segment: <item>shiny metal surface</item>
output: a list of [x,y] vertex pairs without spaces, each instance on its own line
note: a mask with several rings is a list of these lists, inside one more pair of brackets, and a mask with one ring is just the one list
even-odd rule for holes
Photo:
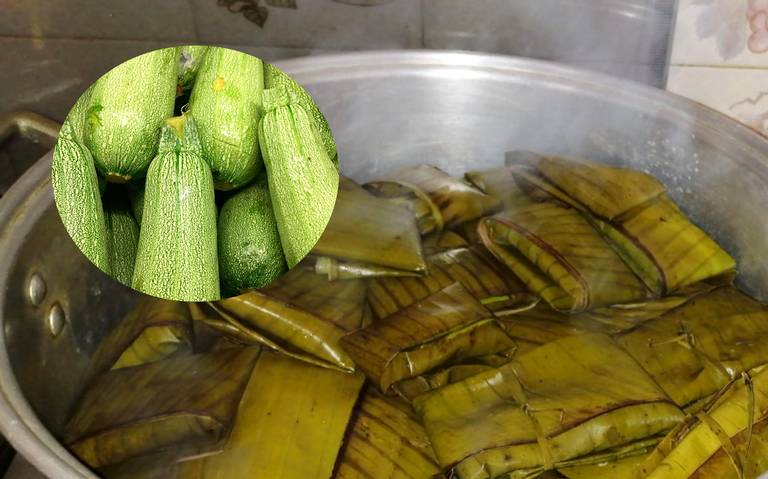
[[[505,150],[524,149],[589,156],[607,162],[644,169],[661,178],[686,211],[717,238],[742,264],[742,283],[756,293],[767,291],[768,222],[763,219],[768,207],[768,141],[751,130],[711,110],[670,94],[609,77],[541,62],[476,54],[420,52],[386,52],[337,55],[285,61],[279,65],[309,89],[332,125],[343,172],[361,181],[398,166],[420,162],[432,163],[454,173],[503,165]],[[0,320],[4,333],[0,338],[0,428],[14,446],[44,473],[57,479],[94,477],[55,440],[84,379],[88,359],[100,337],[135,301],[135,294],[109,280],[79,254],[65,232],[54,208],[49,178],[50,158],[48,154],[24,176],[0,202]],[[53,338],[48,331],[47,312],[57,302],[69,319],[59,335]],[[46,279],[47,293],[38,306],[28,301],[28,283],[36,272]]]

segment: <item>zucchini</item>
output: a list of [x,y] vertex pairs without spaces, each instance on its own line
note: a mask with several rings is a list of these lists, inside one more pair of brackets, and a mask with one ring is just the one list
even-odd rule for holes
[[185,115],[167,120],[162,130],[158,154],[152,161],[146,176],[144,205],[132,285],[135,289],[157,297],[181,301],[210,301],[220,299],[216,231],[216,209],[212,176],[208,166],[200,155],[201,149],[194,122],[190,117]]
[[325,117],[307,91],[288,75],[278,68],[271,64],[267,63],[264,67],[264,88],[268,89],[283,85],[310,116],[322,140],[329,158],[331,158],[337,165],[337,148],[331,130]]
[[224,48],[210,47],[199,70],[190,98],[190,112],[197,125],[204,158],[210,166],[217,189],[224,190],[235,189],[251,181],[262,170],[262,161],[259,153],[258,138],[258,126],[263,86],[263,65],[260,59],[244,53]]
[[128,194],[130,202],[131,212],[139,225],[141,222],[144,205],[145,186],[144,179],[139,180],[128,183]]
[[339,175],[335,165],[328,155],[319,134],[305,109],[292,98],[286,87],[279,86],[264,92],[265,114],[261,121],[259,129],[259,140],[267,172],[269,189],[282,246],[289,268],[295,266],[312,249],[324,230],[331,216],[338,191]]
[[92,84],[79,98],[68,114],[67,119],[71,125],[75,140],[81,144],[84,144],[84,130],[87,116],[87,112],[94,85]]
[[55,200],[59,214],[68,233],[76,245],[93,264],[107,274],[111,274],[105,219],[96,170],[90,152],[76,141],[74,129],[68,118],[62,126],[53,154],[52,167],[52,183]]
[[191,89],[196,76],[203,59],[209,47],[205,46],[182,46],[180,49],[180,54],[178,66],[178,80],[177,78],[178,90],[181,92]]
[[225,202],[219,214],[218,229],[219,262],[221,281],[224,289],[235,294],[250,288],[260,288],[267,285],[281,276],[287,269],[273,212],[266,178],[263,174],[255,183],[236,193]]
[[130,206],[125,197],[125,191],[108,191],[105,200],[105,216],[112,277],[122,284],[130,286],[133,274],[139,235],[139,227],[130,210]]
[[176,92],[178,48],[167,48],[147,53],[119,65],[97,80],[93,86],[87,109],[84,133],[84,144],[92,152],[97,169],[109,181],[123,183],[133,178],[143,176],[157,149],[160,128],[164,120],[173,115]]

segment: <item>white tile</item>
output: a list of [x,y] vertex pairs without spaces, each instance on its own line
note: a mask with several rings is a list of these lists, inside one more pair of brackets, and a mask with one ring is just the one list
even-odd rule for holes
[[667,89],[673,92],[692,99],[724,113],[768,135],[768,69],[763,69],[699,67],[686,67],[672,66],[669,71]]
[[[197,32],[201,42],[212,44],[230,44],[319,49],[353,50],[375,48],[412,48],[421,46],[421,3],[417,0],[393,0],[385,4],[373,6],[361,6],[345,4],[330,0],[298,0],[296,9],[268,7],[269,15],[264,26],[260,27],[248,20],[242,13],[234,12],[212,0],[191,0],[193,7]],[[237,9],[249,2],[237,2]]]
[[671,63],[677,65],[688,65],[709,66],[716,65],[762,67],[768,67],[768,0],[679,0],[671,53]]
[[0,35],[45,38],[84,38],[127,39],[142,40],[146,39],[176,41],[194,41],[194,25],[189,0],[164,0],[160,1],[144,0],[77,0],[73,1],[27,0],[22,1],[8,0],[0,0]]

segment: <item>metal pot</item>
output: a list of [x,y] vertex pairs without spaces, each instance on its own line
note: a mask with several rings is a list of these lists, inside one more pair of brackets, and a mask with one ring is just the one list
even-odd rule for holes
[[[505,57],[459,53],[411,52],[353,53],[286,61],[279,65],[310,90],[331,124],[339,147],[342,171],[360,181],[405,164],[428,161],[453,173],[502,165],[505,151],[519,149],[586,156],[647,171],[662,179],[685,211],[733,254],[741,266],[741,285],[757,295],[768,290],[768,242],[768,221],[764,220],[768,205],[768,141],[755,132],[711,110],[671,94],[615,79],[551,64]],[[63,229],[52,200],[49,153],[21,178],[0,202],[0,344],[0,430],[17,449],[44,474],[57,479],[96,477],[55,439],[81,389],[84,371],[100,337],[135,302],[137,295],[104,276],[81,255]]]

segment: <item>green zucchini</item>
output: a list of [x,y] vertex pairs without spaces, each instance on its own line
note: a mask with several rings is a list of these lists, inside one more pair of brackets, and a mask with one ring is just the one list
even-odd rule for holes
[[84,135],[84,144],[92,152],[97,169],[109,181],[123,183],[133,178],[143,176],[157,149],[160,128],[164,120],[173,115],[176,92],[178,48],[167,48],[147,53],[119,65],[97,80],[93,87],[87,108]]
[[267,173],[270,194],[283,250],[290,269],[309,253],[324,231],[333,210],[338,190],[339,174],[333,161],[329,158],[319,134],[305,109],[298,103],[290,99],[291,94],[282,86],[264,91],[265,114],[261,121],[259,129],[259,139]]
[[331,158],[337,164],[337,148],[332,133],[325,117],[307,91],[288,75],[278,68],[271,64],[267,63],[264,67],[264,88],[269,89],[281,85],[288,89],[298,102],[310,116],[322,140],[329,158]]
[[141,223],[144,205],[145,185],[144,178],[130,183],[128,185],[128,194],[132,213],[139,225]]
[[205,46],[182,46],[180,49],[180,54],[178,68],[178,90],[183,91],[191,89],[196,76],[203,59],[209,47]]
[[90,100],[94,85],[92,84],[79,98],[68,114],[67,119],[72,127],[75,140],[81,144],[84,144],[84,131]]
[[52,163],[52,183],[56,205],[65,228],[77,246],[93,264],[107,274],[111,273],[105,218],[96,170],[90,152],[76,141],[73,127],[67,119],[62,126],[54,151]]
[[216,209],[212,175],[208,166],[200,155],[201,149],[194,122],[191,118],[186,115],[168,120],[162,130],[158,154],[152,161],[146,176],[144,205],[132,285],[135,289],[157,297],[181,301],[212,301],[220,298],[216,231]]
[[210,166],[217,189],[224,190],[235,189],[251,181],[262,170],[262,161],[259,153],[258,138],[258,126],[263,86],[263,65],[260,59],[237,51],[218,47],[210,47],[199,70],[190,98],[190,112],[197,125],[204,158]]
[[219,262],[221,281],[225,290],[235,293],[251,288],[260,288],[279,278],[287,269],[273,212],[266,178],[263,174],[255,183],[236,193],[225,202],[219,214],[218,229]]
[[139,227],[130,210],[130,206],[125,197],[124,191],[109,191],[105,200],[105,216],[111,267],[112,277],[122,284],[130,286],[133,274],[139,235]]

